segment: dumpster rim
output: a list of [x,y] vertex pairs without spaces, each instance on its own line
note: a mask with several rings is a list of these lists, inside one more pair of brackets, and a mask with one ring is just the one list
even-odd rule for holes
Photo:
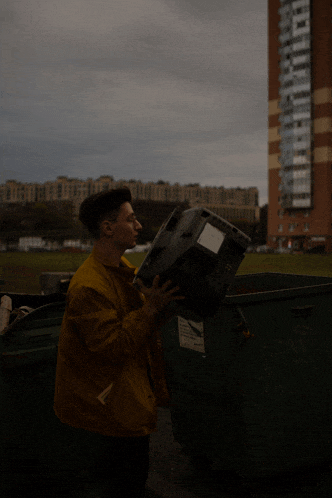
[[[277,272],[261,272],[259,275],[277,275],[281,276],[285,275],[309,277],[317,277],[330,280],[329,282],[311,285],[299,286],[288,288],[271,290],[240,294],[226,294],[224,299],[222,305],[231,305],[240,304],[249,305],[254,302],[290,299],[310,294],[312,296],[326,293],[326,291],[332,292],[332,278],[318,275],[297,274],[293,274]],[[253,275],[258,275],[257,273],[252,274],[243,274],[243,276],[249,277]],[[241,274],[236,276],[242,276]]]

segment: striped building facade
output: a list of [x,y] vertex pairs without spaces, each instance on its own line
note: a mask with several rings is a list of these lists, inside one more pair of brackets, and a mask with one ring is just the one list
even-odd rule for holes
[[269,60],[269,136],[268,176],[269,182],[268,245],[274,248],[291,248],[295,250],[306,250],[321,244],[327,252],[332,252],[332,51],[332,5],[330,0],[269,0],[268,56]]

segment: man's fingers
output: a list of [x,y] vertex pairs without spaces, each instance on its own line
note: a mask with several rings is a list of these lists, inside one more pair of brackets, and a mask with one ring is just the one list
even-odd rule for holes
[[170,289],[167,288],[173,283],[169,280],[159,287],[160,275],[156,275],[153,280],[152,286],[148,288],[144,285],[141,279],[137,279],[136,282],[138,285],[141,292],[147,295],[151,299],[159,299],[164,303],[164,307],[168,303],[174,300],[185,299],[185,296],[178,296],[173,294],[180,290],[180,286],[176,286]]
[[159,275],[156,275],[153,281],[152,286],[155,288],[159,287],[159,283],[160,277]]
[[143,283],[140,279],[137,279],[136,281],[136,285],[139,289],[141,292],[144,288],[145,291],[146,288]]
[[172,283],[171,280],[168,280],[167,282],[163,284],[161,288],[163,289],[161,290],[166,290],[167,286],[168,288],[171,283]]
[[170,300],[185,299],[185,296],[171,295],[169,293],[168,299]]
[[180,287],[179,286],[175,286],[177,287],[174,287],[167,292],[170,293],[170,294],[178,291],[179,289],[180,291]]

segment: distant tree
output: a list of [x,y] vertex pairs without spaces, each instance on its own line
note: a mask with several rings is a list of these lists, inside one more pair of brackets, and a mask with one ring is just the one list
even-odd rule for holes
[[257,223],[248,221],[247,219],[234,219],[229,222],[232,224],[237,228],[247,235],[252,239],[253,236],[256,228]]
[[138,242],[140,244],[152,241],[163,223],[177,206],[184,210],[189,208],[189,204],[186,202],[167,202],[143,200],[133,200],[133,207],[138,219],[141,223],[143,228],[139,235]]
[[260,221],[257,230],[257,245],[265,245],[267,242],[267,234],[268,214],[268,204],[264,204],[260,209]]
[[251,238],[252,244],[257,245],[265,245],[267,238],[267,214],[268,206],[266,203],[260,210],[260,220],[255,222],[250,222],[245,219],[235,219],[231,221],[231,223]]
[[73,207],[71,202],[61,201],[63,202],[27,203],[2,204],[0,212],[0,231],[3,238],[29,236],[37,236],[46,237],[57,240],[63,236],[67,236],[76,232],[77,228],[73,219]]

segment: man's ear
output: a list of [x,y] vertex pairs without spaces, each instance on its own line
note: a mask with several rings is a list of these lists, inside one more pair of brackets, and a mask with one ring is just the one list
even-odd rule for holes
[[102,235],[109,236],[109,237],[113,235],[112,224],[109,220],[104,220],[100,225],[100,231]]

